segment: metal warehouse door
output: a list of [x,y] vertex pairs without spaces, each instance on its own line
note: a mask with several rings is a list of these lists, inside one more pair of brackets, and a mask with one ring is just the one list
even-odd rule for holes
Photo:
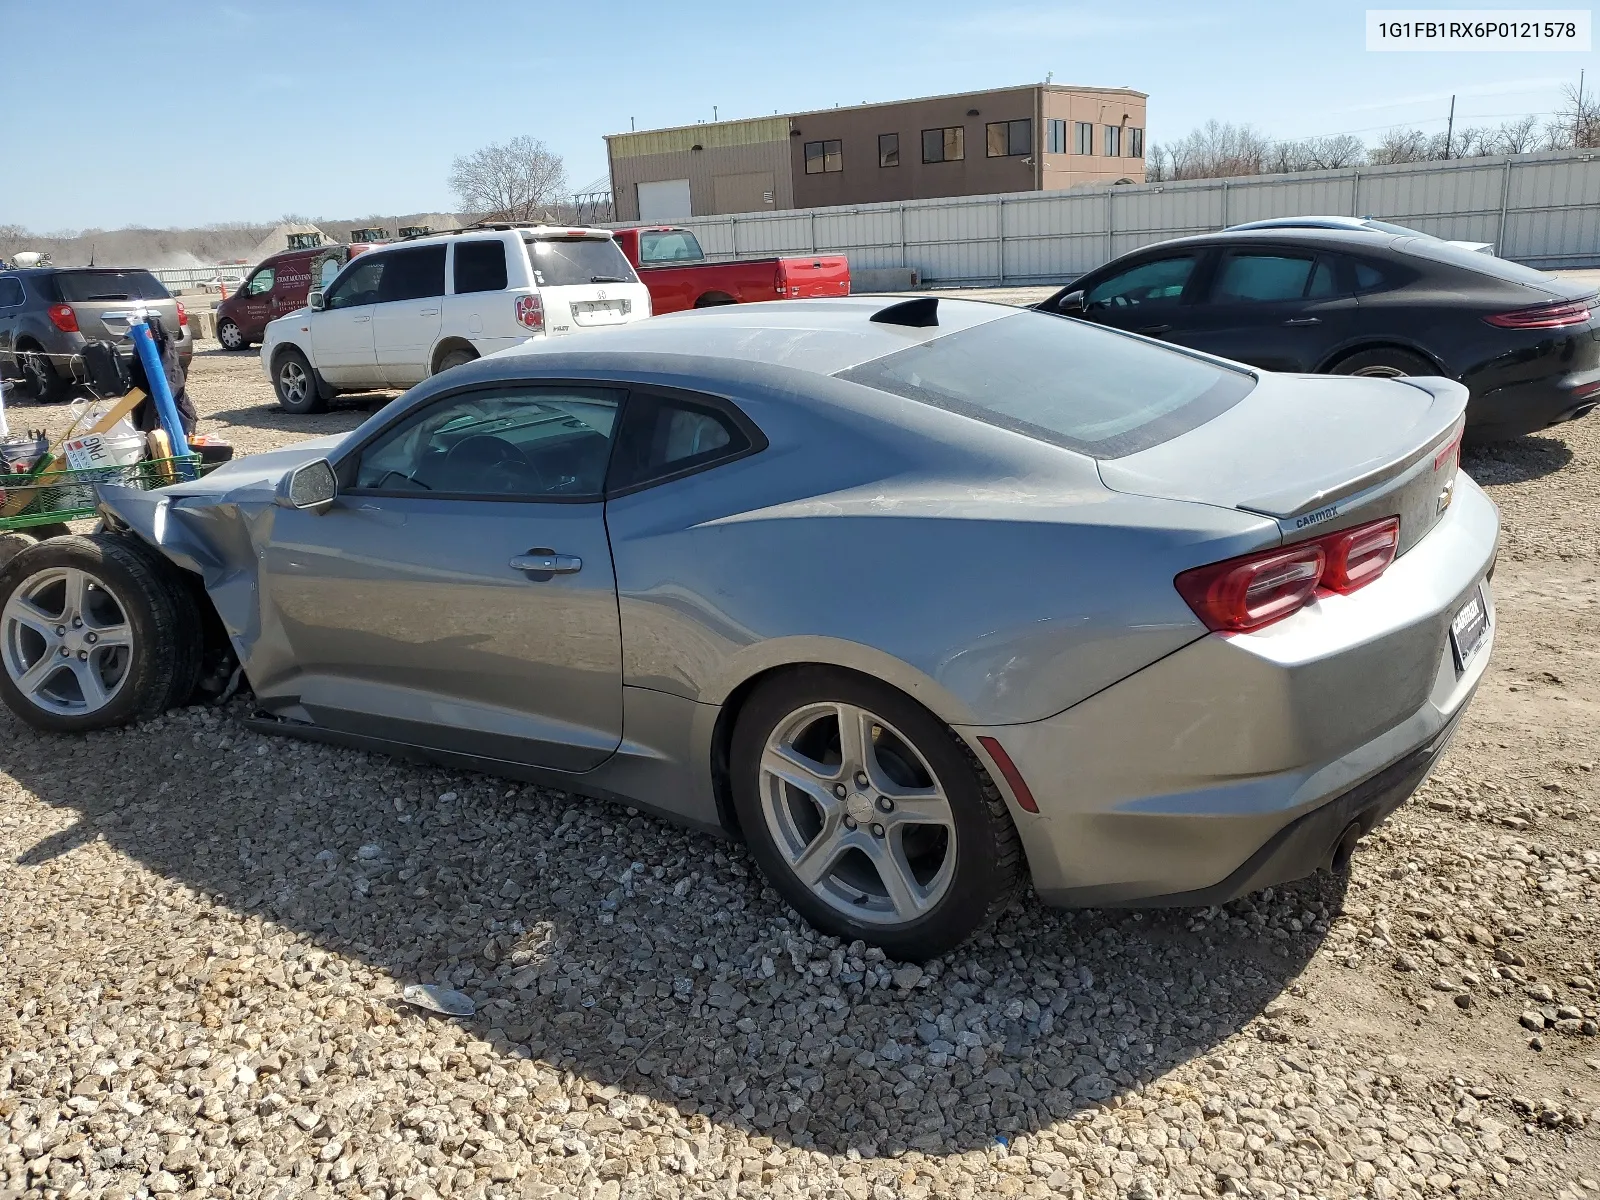
[[639,220],[648,223],[669,222],[685,219],[691,216],[690,184],[688,178],[653,182],[642,182],[637,185]]

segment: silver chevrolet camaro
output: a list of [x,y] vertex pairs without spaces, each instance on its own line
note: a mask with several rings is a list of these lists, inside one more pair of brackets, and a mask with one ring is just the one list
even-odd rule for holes
[[346,435],[251,457],[160,492],[102,488],[103,533],[39,542],[0,570],[0,692],[35,727],[71,733],[147,716],[219,687],[240,668],[258,706],[252,727],[549,783],[743,839],[772,884],[816,927],[914,960],[944,952],[995,916],[1028,876],[1041,900],[1057,905],[1211,904],[1346,862],[1357,840],[1414,791],[1440,754],[1485,669],[1493,638],[1497,509],[1457,467],[1466,390],[1450,380],[1275,375],[1071,319],[955,299],[862,297],[693,311],[508,352],[434,376]]

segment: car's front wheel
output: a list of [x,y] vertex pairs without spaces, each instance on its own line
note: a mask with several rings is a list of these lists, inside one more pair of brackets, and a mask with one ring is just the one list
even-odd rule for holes
[[320,412],[326,410],[326,403],[321,394],[309,362],[301,351],[291,346],[277,354],[273,371],[274,388],[281,408],[292,414],[299,415]]
[[223,349],[230,351],[237,351],[247,348],[247,343],[239,326],[232,320],[226,319],[219,323],[217,330],[218,339]]
[[923,960],[947,952],[1000,914],[1023,879],[1020,839],[997,789],[967,748],[948,727],[909,697],[877,680],[826,668],[803,668],[776,676],[751,695],[740,713],[731,748],[733,800],[743,833],[766,878],[815,927],[846,940],[862,939],[901,959]]
[[0,698],[27,724],[52,732],[82,732],[154,716],[187,701],[197,685],[203,648],[197,602],[172,565],[142,543],[119,533],[60,537],[25,548],[0,569]]

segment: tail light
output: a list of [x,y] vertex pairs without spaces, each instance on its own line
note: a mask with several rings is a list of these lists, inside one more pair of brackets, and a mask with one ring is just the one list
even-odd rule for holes
[[69,333],[79,332],[79,324],[75,311],[71,305],[65,304],[50,305],[47,311],[48,318],[59,331]]
[[1399,518],[1391,517],[1283,548],[1244,556],[1182,572],[1173,581],[1178,592],[1207,628],[1216,632],[1250,632],[1285,618],[1309,604],[1321,589],[1347,595],[1377,579],[1394,559],[1398,550]]
[[515,312],[517,323],[532,332],[543,332],[545,320],[542,297],[537,294],[519,296],[516,301]]
[[781,263],[775,267],[774,280],[774,289],[777,296],[781,298],[786,295],[786,273]]
[[180,328],[188,325],[188,316],[185,307],[181,301],[175,301],[177,313],[177,321]]
[[1591,318],[1591,307],[1595,302],[1594,298],[1578,301],[1549,303],[1487,316],[1482,319],[1497,327],[1515,329],[1552,329],[1586,324]]

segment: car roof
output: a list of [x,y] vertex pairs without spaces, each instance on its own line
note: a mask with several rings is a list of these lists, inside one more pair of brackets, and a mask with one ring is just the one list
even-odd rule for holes
[[1375,250],[1394,245],[1397,241],[1427,236],[1422,234],[1402,235],[1363,228],[1336,228],[1293,226],[1277,226],[1265,228],[1231,228],[1149,244],[1119,257],[1124,258],[1155,249],[1165,249],[1189,245],[1200,246],[1235,243],[1303,243],[1310,246],[1335,246],[1356,250]]
[[1336,215],[1306,215],[1290,217],[1279,217],[1240,223],[1227,228],[1234,231],[1258,228],[1292,228],[1296,227],[1346,229],[1370,229],[1371,218]]
[[527,355],[547,356],[573,352],[714,358],[761,362],[827,376],[960,330],[1029,311],[998,303],[938,297],[936,325],[921,326],[873,321],[871,317],[912,297],[863,296],[729,305],[664,314],[646,321],[585,331],[581,337],[534,340],[490,356],[489,360]]

